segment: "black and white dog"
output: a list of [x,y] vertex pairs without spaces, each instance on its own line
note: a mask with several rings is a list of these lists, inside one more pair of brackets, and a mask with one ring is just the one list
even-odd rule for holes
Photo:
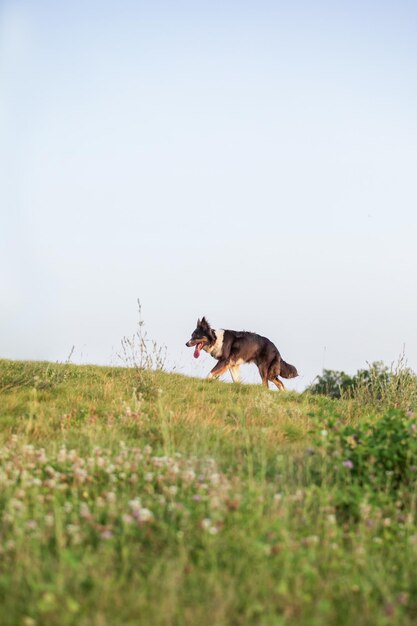
[[288,379],[298,376],[296,368],[284,361],[275,345],[267,338],[254,333],[244,331],[222,330],[213,330],[207,320],[203,317],[197,321],[197,326],[185,346],[190,347],[195,346],[194,357],[198,358],[202,349],[212,355],[218,362],[209,374],[208,378],[217,378],[229,369],[234,382],[239,382],[239,368],[241,364],[254,362],[257,366],[262,379],[262,384],[268,387],[268,381],[272,382],[280,389],[285,389],[283,383],[279,380],[279,376]]

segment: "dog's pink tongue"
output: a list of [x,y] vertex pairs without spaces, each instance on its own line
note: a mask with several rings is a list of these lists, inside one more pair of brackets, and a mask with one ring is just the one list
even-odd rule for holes
[[197,344],[195,348],[194,355],[195,358],[198,358],[200,355],[201,348],[201,344]]

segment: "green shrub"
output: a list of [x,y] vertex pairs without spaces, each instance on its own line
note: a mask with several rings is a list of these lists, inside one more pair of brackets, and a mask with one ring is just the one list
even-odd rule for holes
[[389,368],[381,362],[374,362],[366,369],[358,370],[356,374],[351,376],[342,371],[328,370],[324,369],[322,375],[317,376],[317,380],[305,391],[317,395],[324,395],[336,399],[342,398],[355,400],[361,404],[369,404],[374,406],[396,408],[407,410],[417,407],[417,376],[406,364],[403,355],[396,365]]
[[346,425],[334,418],[326,420],[326,427],[321,429],[319,438],[316,439],[316,445],[325,456],[326,473],[339,484],[353,484],[371,488],[373,492],[382,492],[396,496],[399,488],[417,482],[417,417],[413,414],[409,414],[396,410],[391,410],[375,422],[368,421],[356,426]]

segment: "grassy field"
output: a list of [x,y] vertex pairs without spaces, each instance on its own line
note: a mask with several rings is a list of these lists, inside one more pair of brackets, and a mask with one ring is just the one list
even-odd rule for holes
[[415,405],[403,405],[403,412],[387,413],[397,402],[365,403],[357,399],[335,400],[320,396],[268,391],[259,385],[233,385],[135,369],[0,361],[0,626],[142,626],[235,626],[416,624],[417,616],[417,490],[413,476],[417,471]]

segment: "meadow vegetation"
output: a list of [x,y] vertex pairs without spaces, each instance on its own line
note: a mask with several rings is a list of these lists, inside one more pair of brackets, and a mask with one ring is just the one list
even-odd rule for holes
[[415,377],[390,379],[382,394],[365,385],[339,397],[310,393],[272,392],[259,385],[234,385],[191,378],[135,366],[118,368],[10,361],[0,361],[0,601],[2,626],[224,626],[335,625],[415,624],[417,615],[417,427]]

